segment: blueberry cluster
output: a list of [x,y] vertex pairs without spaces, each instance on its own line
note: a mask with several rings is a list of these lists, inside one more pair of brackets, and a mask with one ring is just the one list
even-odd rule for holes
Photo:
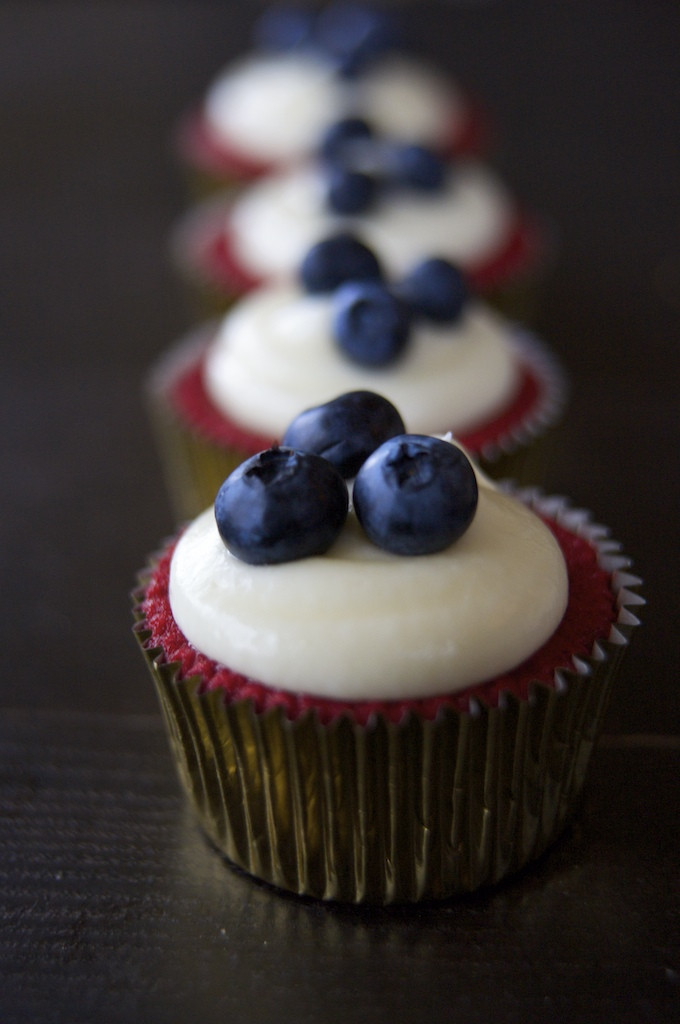
[[332,212],[343,215],[352,215],[365,212],[375,205],[380,196],[396,189],[404,188],[427,192],[436,192],[443,188],[447,174],[447,165],[439,155],[422,145],[386,140],[377,136],[367,121],[352,115],[334,123],[326,131],[321,141],[319,151],[326,178],[326,203]]
[[370,367],[387,365],[399,356],[407,344],[413,320],[420,317],[439,323],[453,322],[460,317],[469,294],[464,277],[457,267],[442,258],[430,258],[419,263],[400,281],[391,286],[386,283],[379,263],[373,252],[352,234],[341,232],[318,243],[309,250],[301,265],[300,276],[303,287],[311,294],[333,292],[333,336],[340,349],[355,362]]
[[361,3],[333,3],[319,12],[311,11],[308,7],[278,6],[266,11],[255,26],[255,42],[262,49],[277,52],[284,52],[296,49],[308,49],[322,54],[334,65],[343,77],[354,77],[377,57],[398,44],[395,22],[385,12]]
[[449,546],[465,532],[474,517],[478,498],[476,477],[469,461],[460,449],[435,437],[406,433],[399,412],[384,398],[371,392],[351,392],[300,414],[289,427],[280,446],[263,451],[247,460],[225,480],[215,499],[215,516],[219,534],[232,553],[249,564],[276,564],[325,553],[338,537],[349,511],[349,492],[345,480],[354,476],[353,500],[356,515],[370,541],[391,553],[410,556],[433,553]]

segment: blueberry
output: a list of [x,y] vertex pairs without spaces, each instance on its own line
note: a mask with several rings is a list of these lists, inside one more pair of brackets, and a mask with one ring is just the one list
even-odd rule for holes
[[321,293],[333,291],[341,284],[349,280],[381,280],[382,274],[378,261],[372,251],[354,236],[348,233],[339,233],[315,244],[307,253],[300,268],[300,276],[304,289],[310,293]]
[[310,43],[313,35],[313,18],[308,11],[302,8],[290,7],[273,7],[264,13],[257,21],[254,31],[254,41],[256,46],[261,49],[274,52],[284,52]]
[[338,288],[333,298],[333,313],[332,326],[334,338],[341,350],[353,360],[365,366],[382,366],[395,360],[405,347],[410,331],[410,308],[383,285],[372,281],[349,281]]
[[320,150],[321,157],[326,160],[336,161],[350,148],[352,143],[365,142],[373,138],[373,131],[367,121],[359,117],[348,117],[332,124],[325,132],[321,141]]
[[330,5],[320,13],[317,23],[317,38],[320,45],[327,53],[336,59],[340,72],[348,77],[355,75],[361,71],[368,63],[395,43],[393,21],[384,13],[368,6],[356,3],[336,3]]
[[348,494],[346,484],[328,461],[316,455],[282,447],[276,447],[259,453],[244,462],[223,483],[217,495],[214,508],[217,526],[222,539],[232,553],[245,562],[256,565],[281,563],[324,553],[336,539],[345,521],[348,508]]
[[374,205],[378,192],[378,182],[375,177],[363,171],[354,169],[346,166],[341,163],[330,163],[327,168],[327,181],[326,202],[330,210],[336,214],[351,215],[362,213],[368,210]]
[[405,144],[394,147],[390,160],[390,164],[393,180],[398,184],[424,191],[438,191],[443,187],[446,176],[446,164],[437,154],[422,146],[414,144]]
[[415,314],[423,316],[437,322],[452,322],[459,318],[469,295],[466,281],[460,269],[446,260],[439,258],[431,258],[423,261],[413,268],[399,284],[396,290],[401,299],[409,304]]
[[331,462],[343,477],[350,478],[354,476],[369,455],[387,439],[404,432],[405,426],[397,409],[385,397],[369,391],[356,391],[346,393],[326,403],[306,410],[295,418],[284,435],[283,444],[322,456]]
[[471,523],[477,506],[478,490],[474,472],[469,461],[460,449],[446,441],[428,436],[404,434],[388,440],[369,457],[361,468],[354,483],[353,498],[356,515],[370,540],[385,550],[398,555],[416,555],[433,553],[445,549],[462,535]]

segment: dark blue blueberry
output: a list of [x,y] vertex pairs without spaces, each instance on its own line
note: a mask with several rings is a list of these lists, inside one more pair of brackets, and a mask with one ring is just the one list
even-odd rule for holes
[[340,72],[348,78],[362,71],[369,63],[386,50],[394,46],[396,41],[393,21],[386,13],[360,3],[332,3],[319,14],[316,29],[318,42],[322,49],[336,60]]
[[218,532],[231,552],[243,561],[254,565],[275,564],[324,553],[336,539],[345,521],[348,508],[348,494],[346,484],[328,461],[316,455],[289,448],[277,447],[262,452],[245,461],[223,483],[216,497],[214,508]]
[[372,280],[378,281],[382,279],[382,272],[377,259],[371,250],[351,234],[342,232],[316,243],[308,252],[303,260],[300,270],[301,283],[307,292],[315,294],[334,291],[337,287],[347,281]]
[[332,124],[324,133],[320,147],[320,154],[323,159],[334,161],[341,160],[344,153],[348,152],[353,144],[370,140],[373,136],[373,130],[366,120],[359,117],[348,117]]
[[385,397],[369,391],[356,391],[346,393],[326,403],[306,410],[297,416],[284,435],[283,444],[322,456],[331,462],[343,477],[350,478],[354,476],[369,455],[388,438],[404,433],[405,427],[399,412]]
[[431,258],[423,261],[413,268],[397,286],[396,290],[400,297],[412,307],[413,313],[438,322],[453,322],[459,317],[469,296],[466,280],[460,269],[446,260],[439,258]]
[[333,335],[341,350],[354,361],[366,366],[382,366],[395,360],[401,353],[408,339],[410,327],[410,308],[383,285],[372,281],[357,282],[350,281],[338,288],[333,298]]
[[256,23],[254,30],[254,42],[257,47],[264,50],[276,52],[282,52],[309,45],[312,41],[313,36],[314,20],[312,14],[304,8],[292,7],[277,7],[265,11]]
[[460,449],[446,441],[428,436],[403,434],[387,441],[370,456],[361,468],[354,483],[353,500],[356,514],[369,539],[379,547],[398,555],[421,555],[443,550],[463,535],[474,517],[478,499],[478,488],[474,472],[469,461]]
[[352,215],[365,212],[374,205],[378,191],[378,182],[376,178],[362,170],[356,170],[339,163],[329,163],[326,169],[327,182],[326,203],[332,212],[343,215]]
[[446,177],[447,165],[436,153],[422,146],[414,144],[405,144],[394,147],[389,161],[393,180],[398,184],[424,191],[438,191],[443,187]]

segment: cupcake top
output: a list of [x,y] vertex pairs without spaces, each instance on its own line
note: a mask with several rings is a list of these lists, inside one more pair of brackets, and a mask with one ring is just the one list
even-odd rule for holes
[[501,409],[514,395],[520,372],[509,325],[484,305],[473,300],[459,322],[441,325],[424,321],[414,326],[408,346],[392,364],[380,367],[367,367],[349,359],[335,342],[333,331],[334,297],[306,294],[294,286],[272,285],[253,292],[225,317],[205,360],[204,385],[216,408],[246,429],[264,436],[280,438],[290,418],[315,401],[328,401],[338,392],[370,387],[381,392],[403,410],[406,421],[418,432],[468,431]]
[[385,57],[362,76],[359,82],[348,82],[337,75],[332,65],[313,53],[303,54],[263,54],[244,59],[217,79],[207,94],[204,111],[207,124],[215,138],[248,154],[253,159],[269,164],[297,162],[313,153],[328,123],[358,111],[386,134],[444,149],[455,123],[462,120],[462,102],[458,92],[436,73],[404,57]]
[[462,162],[446,167],[436,188],[398,187],[381,189],[370,206],[352,214],[334,210],[328,199],[332,172],[324,162],[315,162],[264,178],[252,185],[228,207],[223,225],[234,259],[249,274],[257,278],[290,278],[310,246],[333,232],[343,229],[357,231],[384,263],[387,273],[400,276],[415,262],[435,252],[462,265],[466,270],[480,265],[502,250],[517,221],[517,210],[509,194],[491,170],[475,161]]
[[[507,405],[517,389],[520,371],[511,326],[485,305],[469,297],[463,276],[451,263],[435,258],[418,263],[403,277],[387,284],[370,250],[352,235],[339,234],[323,241],[308,252],[297,283],[264,285],[246,297],[224,317],[204,363],[204,386],[213,403],[224,415],[259,435],[281,438],[289,421],[304,407],[333,398],[337,393],[364,388],[377,390],[397,406],[413,430],[425,433],[470,430]],[[426,309],[422,303],[432,291],[442,307]],[[370,335],[371,316],[376,318],[375,335]],[[338,261],[337,277],[331,264]]]
[[[520,502],[498,491],[451,441],[398,434],[379,444],[363,463],[353,484],[355,500],[317,550],[306,557],[286,556],[271,564],[254,564],[263,535],[278,521],[285,544],[297,530],[304,539],[326,487],[327,468],[317,477],[318,464],[333,468],[325,458],[295,449],[275,449],[249,460],[225,482],[216,503],[189,526],[176,546],[171,562],[169,593],[173,617],[189,642],[206,656],[271,687],[338,700],[386,700],[413,699],[457,692],[519,665],[551,636],[564,614],[568,593],[567,574],[561,549],[543,522]],[[331,481],[333,509],[342,498],[334,477]],[[247,528],[246,555],[241,549],[240,518]],[[445,520],[446,527],[432,549],[431,537]],[[302,461],[311,477],[295,475]],[[291,509],[297,510],[299,526],[292,525]],[[245,505],[239,489],[250,488]],[[254,522],[261,502],[262,519]]]
[[361,4],[338,4],[318,13],[273,8],[256,24],[256,49],[220,74],[209,89],[203,105],[204,123],[213,140],[257,165],[268,166],[298,161],[314,152],[325,126],[332,120],[350,115],[366,116],[380,130],[398,138],[430,145],[444,151],[464,129],[466,114],[465,103],[457,86],[423,63],[405,55],[397,37],[395,18]]

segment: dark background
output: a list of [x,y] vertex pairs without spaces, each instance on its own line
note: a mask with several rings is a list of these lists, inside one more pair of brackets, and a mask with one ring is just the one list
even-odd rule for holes
[[611,527],[645,581],[644,623],[629,652],[594,761],[583,809],[564,838],[540,863],[496,891],[439,906],[384,911],[329,907],[280,896],[226,868],[193,827],[180,798],[147,673],[131,637],[128,592],[149,551],[173,528],[141,396],[142,377],[154,357],[191,324],[191,310],[165,256],[168,230],[188,200],[168,143],[173,123],[219,68],[245,48],[256,5],[202,2],[5,2],[0,5],[0,336],[3,344],[0,413],[3,668],[0,680],[0,1021],[347,1021],[671,1021],[680,1011],[677,842],[680,748],[678,684],[678,385],[680,374],[680,7],[660,0],[603,0],[418,3],[409,19],[413,40],[487,104],[496,127],[495,163],[522,199],[554,221],[559,255],[545,282],[536,326],[569,368],[574,391],[546,488],[569,496]]

